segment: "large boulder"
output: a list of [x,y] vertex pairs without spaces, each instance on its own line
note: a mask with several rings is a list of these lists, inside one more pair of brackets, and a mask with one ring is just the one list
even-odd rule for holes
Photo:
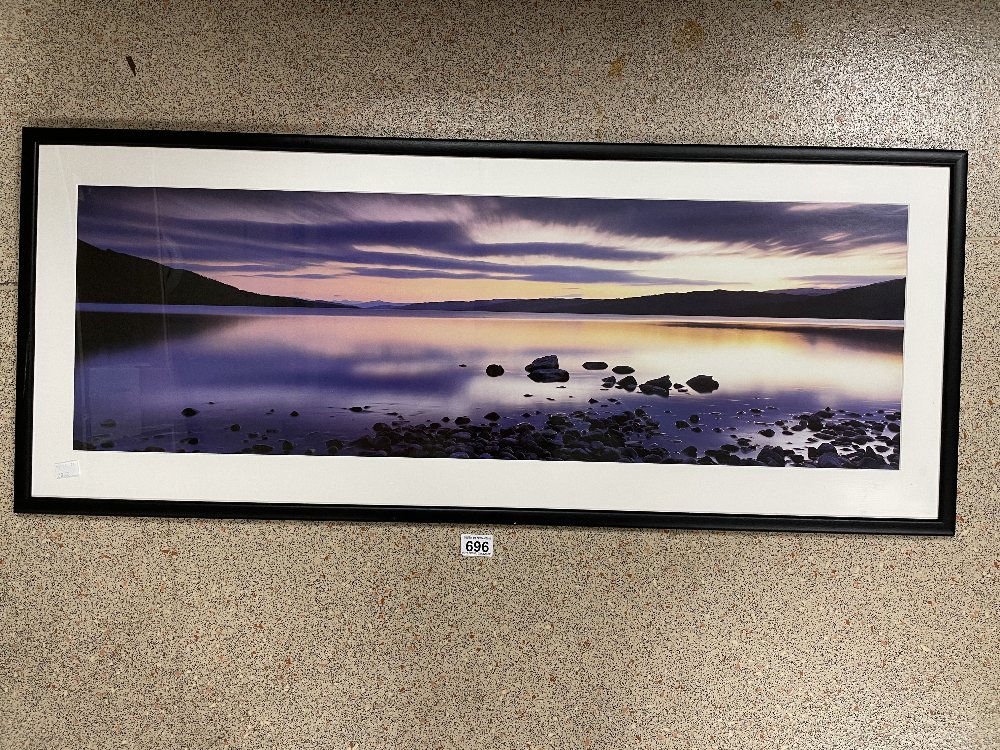
[[557,356],[553,354],[540,357],[534,360],[524,368],[528,373],[538,370],[551,370],[560,368]]
[[648,383],[644,383],[637,386],[642,393],[649,395],[653,395],[663,397],[669,397],[670,393],[668,389],[661,388]]
[[709,393],[719,389],[719,383],[708,375],[698,375],[686,381],[686,384],[693,390],[699,393]]
[[819,455],[815,462],[818,468],[844,468],[849,466],[848,460],[834,452],[826,452]]
[[618,388],[624,389],[630,392],[635,390],[638,384],[636,380],[633,376],[629,375],[618,380],[618,381],[615,387]]
[[663,397],[668,397],[672,386],[673,385],[669,375],[665,375],[660,377],[649,380],[639,385],[639,390],[643,393],[649,395],[655,395]]
[[784,451],[779,447],[766,445],[760,451],[756,460],[765,466],[776,467],[784,467],[786,461]]

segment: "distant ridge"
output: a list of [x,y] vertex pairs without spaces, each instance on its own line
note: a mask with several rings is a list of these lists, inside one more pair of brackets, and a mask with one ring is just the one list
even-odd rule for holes
[[671,293],[616,299],[571,299],[483,300],[418,303],[408,305],[402,309],[428,309],[460,311],[641,315],[660,315],[893,320],[903,320],[905,300],[905,279],[896,279],[820,295],[804,295],[787,293],[728,291],[724,290]]
[[110,250],[103,250],[79,240],[77,256],[77,303],[240,306],[320,308],[351,308],[351,305],[261,294],[246,291],[187,270],[177,269],[149,260]]

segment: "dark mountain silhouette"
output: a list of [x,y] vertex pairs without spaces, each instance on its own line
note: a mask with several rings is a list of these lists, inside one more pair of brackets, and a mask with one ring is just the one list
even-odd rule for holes
[[77,266],[77,303],[195,305],[331,308],[345,308],[354,306],[329,302],[322,302],[248,292],[187,270],[177,269],[149,260],[110,250],[103,250],[83,241],[78,241]]
[[403,309],[427,309],[469,311],[599,314],[802,318],[902,320],[904,311],[905,279],[897,279],[821,295],[804,295],[768,292],[714,291],[661,294],[619,299],[563,299],[485,300],[420,303],[409,305]]

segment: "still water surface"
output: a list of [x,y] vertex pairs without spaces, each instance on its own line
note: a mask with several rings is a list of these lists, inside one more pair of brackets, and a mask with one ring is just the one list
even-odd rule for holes
[[[74,428],[74,439],[105,449],[132,450],[154,443],[165,448],[229,452],[244,448],[248,429],[292,439],[296,451],[334,437],[348,440],[395,415],[415,421],[468,416],[477,421],[492,410],[511,418],[591,407],[590,398],[614,408],[644,406],[664,420],[697,412],[729,429],[746,433],[762,423],[736,412],[765,404],[784,415],[830,407],[862,412],[899,409],[902,384],[902,325],[894,322],[778,320],[334,310],[306,311],[242,308],[152,308],[136,306],[80,306]],[[666,399],[600,387],[610,371],[585,371],[581,363],[592,360],[633,367],[638,382],[667,375],[680,382],[702,373],[713,376],[721,386],[714,394],[674,393]],[[536,357],[555,353],[570,376],[568,383],[533,383],[523,368]],[[488,364],[501,364],[506,374],[493,378],[484,375]],[[199,413],[184,417],[185,408]]]

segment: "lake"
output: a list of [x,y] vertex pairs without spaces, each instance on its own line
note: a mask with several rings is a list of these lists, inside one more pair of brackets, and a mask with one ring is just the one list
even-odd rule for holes
[[[690,446],[697,450],[689,459],[728,442],[745,461],[766,445],[781,446],[798,463],[815,464],[815,447],[829,441],[841,456],[897,454],[902,382],[902,324],[898,322],[732,319],[437,312],[385,310],[316,310],[80,305],[75,390],[74,440],[85,449],[235,452],[350,452],[365,455],[395,455],[396,434],[415,425],[435,424],[447,433],[449,455],[547,457],[495,439],[486,452],[477,430],[523,427],[520,432],[574,429],[585,434],[573,444],[582,452],[562,456],[584,460],[658,459]],[[672,390],[668,398],[601,386],[617,365],[630,366],[638,383],[668,374],[678,384],[698,375],[711,375],[720,385],[711,393]],[[525,366],[535,358],[555,354],[570,380],[560,383],[536,383],[526,377]],[[640,437],[625,435],[607,419],[638,410],[645,427]],[[411,448],[423,439],[411,429],[405,455],[443,455]],[[822,429],[809,428],[803,416],[825,410]],[[350,442],[382,431],[384,437],[353,449]],[[609,370],[584,370],[585,361],[606,361]],[[502,377],[488,377],[484,371],[493,363],[505,368]],[[554,413],[567,414],[571,427],[550,422]],[[456,439],[458,417],[471,420]],[[602,440],[588,440],[587,430],[599,432]],[[595,441],[604,447],[587,454]]]

